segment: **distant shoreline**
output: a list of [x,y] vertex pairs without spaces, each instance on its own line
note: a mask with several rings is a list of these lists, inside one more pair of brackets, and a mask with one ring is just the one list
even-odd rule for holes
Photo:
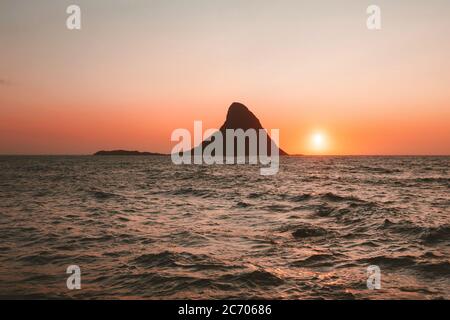
[[[78,156],[82,157],[113,156],[171,156],[171,154],[158,153],[146,152],[139,152],[139,154],[96,154],[97,152],[93,154],[29,154],[0,154],[0,157],[25,157],[29,156],[40,157],[50,156],[57,157]],[[450,154],[438,154],[434,155],[430,154],[405,155],[373,154],[375,155],[366,154],[344,154],[340,155],[326,154],[321,155],[307,154],[292,154],[294,155],[279,156],[282,157],[450,157]]]
[[148,152],[133,151],[123,150],[114,150],[108,151],[102,150],[92,154],[95,156],[168,156],[171,154],[167,154]]

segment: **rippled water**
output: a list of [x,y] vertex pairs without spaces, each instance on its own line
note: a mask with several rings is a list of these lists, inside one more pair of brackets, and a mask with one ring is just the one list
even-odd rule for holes
[[[261,177],[258,166],[174,166],[168,157],[87,157],[0,157],[0,296],[28,298],[246,298],[300,299],[403,298],[450,298],[450,180],[449,171],[450,157],[314,157],[282,158],[279,175]],[[80,265],[82,274],[82,290],[69,291],[66,286],[66,267],[73,264]],[[366,268],[374,264],[381,268],[381,290],[368,290],[366,286]]]

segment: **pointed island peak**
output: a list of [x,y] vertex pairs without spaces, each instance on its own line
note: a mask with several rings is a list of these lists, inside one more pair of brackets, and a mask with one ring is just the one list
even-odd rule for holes
[[[239,102],[233,102],[228,109],[227,115],[225,121],[219,130],[224,138],[223,141],[223,150],[227,149],[226,148],[226,130],[231,129],[235,130],[237,129],[241,129],[245,131],[249,129],[259,130],[264,129],[259,119],[245,105]],[[267,144],[267,153],[265,154],[271,155],[271,145],[274,143],[270,137],[266,134]],[[203,151],[211,142],[211,140],[204,140],[200,146]],[[278,149],[280,155],[288,155],[285,151],[275,144]],[[246,146],[245,150],[247,156],[248,154],[248,142],[246,142]],[[189,152],[194,153],[195,147]],[[236,145],[234,154],[237,154]],[[259,140],[259,136],[257,139]]]
[[228,110],[228,112],[233,111],[245,111],[250,112],[248,108],[243,104],[239,102],[233,102],[230,106]]
[[226,129],[241,129],[245,130],[250,129],[261,129],[263,128],[260,122],[256,116],[243,104],[238,102],[233,102],[230,106],[228,110],[225,123],[222,125],[221,130]]

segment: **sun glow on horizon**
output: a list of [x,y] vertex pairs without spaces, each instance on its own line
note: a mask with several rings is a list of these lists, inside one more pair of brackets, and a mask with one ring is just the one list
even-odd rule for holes
[[315,153],[322,153],[328,150],[328,141],[327,137],[325,133],[321,131],[317,131],[313,133],[312,133],[310,137],[310,150]]

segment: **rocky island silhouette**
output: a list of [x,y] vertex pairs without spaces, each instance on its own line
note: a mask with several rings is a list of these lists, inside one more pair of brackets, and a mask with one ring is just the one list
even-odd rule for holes
[[[264,129],[260,121],[244,104],[237,102],[233,102],[229,107],[225,121],[217,133],[213,134],[210,138],[202,142],[201,147],[203,151],[215,139],[215,135],[220,133],[223,138],[223,150],[226,150],[226,130],[230,129],[234,130],[241,129],[245,131],[252,129],[257,131]],[[279,151],[279,155],[288,155],[285,151],[278,147],[266,132],[265,136],[267,148],[266,153],[269,157],[271,154],[271,150],[272,143]],[[250,154],[249,142],[246,138],[245,145],[245,156],[260,154],[259,146],[260,146],[259,136],[257,136],[257,143],[256,154]],[[235,138],[234,145],[234,155],[238,155],[237,144],[237,138]],[[196,148],[200,148],[198,146],[190,151],[194,153]],[[244,154],[240,154],[240,156],[244,156]]]
[[[240,129],[244,130],[253,129],[257,131],[264,129],[260,121],[244,104],[237,102],[233,102],[228,109],[227,115],[225,121],[218,131],[223,135],[223,150],[225,150],[226,142],[226,130],[231,129],[235,130]],[[148,156],[155,156],[168,155],[170,154],[165,154],[150,152],[145,152],[121,150],[106,151],[102,150],[93,154],[96,156],[121,156],[125,155]],[[266,133],[267,145],[267,155],[271,156],[271,147],[273,143],[279,151],[279,156],[287,155],[289,154],[277,146],[270,137]],[[214,139],[214,133],[211,138],[202,142],[202,144],[189,151],[193,154],[195,149],[201,147],[203,151]],[[245,155],[249,156],[249,141],[246,139],[245,146]],[[235,142],[234,146],[235,150],[234,154],[237,154],[237,145]],[[259,136],[258,139],[258,148],[259,148]],[[259,149],[257,150],[257,154],[259,154]]]

